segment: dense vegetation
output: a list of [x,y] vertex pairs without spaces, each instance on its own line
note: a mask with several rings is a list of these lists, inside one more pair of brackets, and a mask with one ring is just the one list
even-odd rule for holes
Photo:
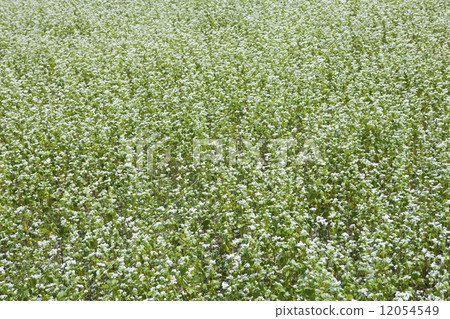
[[[105,1],[83,0],[1,0],[0,9],[0,300],[143,300],[349,300],[450,300],[449,215],[449,32],[448,2],[444,0],[318,0],[121,0]],[[273,139],[290,139],[286,161],[277,161],[280,150]],[[196,161],[193,144],[199,139],[223,143],[201,146],[201,161]],[[153,171],[142,165],[142,151],[154,155]]]

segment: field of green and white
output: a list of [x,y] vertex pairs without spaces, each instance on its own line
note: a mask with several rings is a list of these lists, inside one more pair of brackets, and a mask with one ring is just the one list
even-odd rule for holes
[[450,196],[450,95],[449,91],[450,33],[449,1],[441,0],[1,0],[0,5],[0,300],[450,300]]

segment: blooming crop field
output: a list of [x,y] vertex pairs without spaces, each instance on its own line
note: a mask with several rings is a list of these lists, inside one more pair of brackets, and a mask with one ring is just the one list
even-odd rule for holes
[[0,9],[0,300],[450,300],[449,183],[450,102],[449,87],[449,3],[444,0],[229,0],[1,0]]

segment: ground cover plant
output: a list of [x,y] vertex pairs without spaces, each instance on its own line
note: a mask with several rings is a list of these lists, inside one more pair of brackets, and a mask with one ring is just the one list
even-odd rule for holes
[[449,218],[449,5],[445,0],[332,0],[326,1],[288,0],[127,0],[98,1],[88,0],[1,0],[0,9],[0,300],[445,300],[450,299]]

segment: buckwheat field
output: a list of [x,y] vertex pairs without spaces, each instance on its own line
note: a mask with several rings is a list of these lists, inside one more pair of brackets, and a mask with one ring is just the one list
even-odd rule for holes
[[121,0],[105,1],[83,0],[0,1],[0,300],[450,300],[449,179],[450,108],[449,81],[449,3],[444,0],[317,0]]

